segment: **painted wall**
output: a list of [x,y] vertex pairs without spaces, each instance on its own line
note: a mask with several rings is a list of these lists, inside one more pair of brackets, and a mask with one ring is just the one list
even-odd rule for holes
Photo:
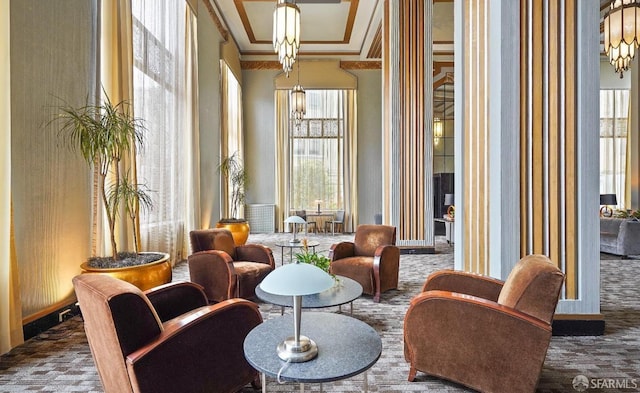
[[220,217],[219,204],[220,186],[217,168],[220,156],[220,49],[222,38],[207,10],[202,0],[200,0],[198,19],[198,67],[199,111],[200,180],[200,201],[201,205],[200,218],[202,228],[214,227]]
[[[245,166],[250,175],[250,182],[247,188],[247,204],[263,203],[268,204],[275,203],[275,148],[275,119],[274,78],[281,72],[278,70],[243,70],[243,95],[245,142]],[[374,223],[374,214],[381,211],[381,169],[383,164],[381,160],[381,70],[348,70],[358,77],[358,198],[360,223]]]
[[12,193],[16,247],[23,315],[26,320],[71,301],[74,297],[71,278],[80,272],[79,266],[90,254],[91,181],[88,168],[79,155],[68,150],[61,143],[55,128],[46,126],[63,101],[72,106],[84,105],[96,92],[95,31],[96,3],[79,0],[61,0],[54,2],[44,2],[37,0],[11,1],[11,81]]

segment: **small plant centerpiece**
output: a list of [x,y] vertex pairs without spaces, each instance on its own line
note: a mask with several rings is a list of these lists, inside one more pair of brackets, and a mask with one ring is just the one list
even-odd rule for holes
[[302,243],[301,252],[295,254],[295,258],[298,262],[311,264],[319,268],[329,274],[333,278],[336,283],[340,282],[339,281],[335,274],[330,272],[330,268],[331,260],[326,256],[322,254],[318,253],[309,250],[307,238],[303,238]]
[[246,243],[249,235],[250,228],[247,220],[240,217],[240,212],[245,200],[245,187],[248,180],[248,176],[238,152],[236,152],[231,155],[222,159],[218,167],[218,171],[224,180],[223,187],[229,187],[229,199],[228,212],[230,216],[222,218],[217,224],[217,228],[225,228],[230,230],[236,245],[241,245]]
[[[141,253],[139,249],[139,240],[137,236],[138,214],[141,209],[152,209],[152,202],[148,188],[143,184],[138,184],[131,172],[122,173],[121,162],[124,157],[135,148],[143,149],[145,127],[142,120],[131,115],[129,102],[123,101],[114,105],[107,96],[102,103],[75,108],[65,104],[51,122],[59,123],[59,135],[69,149],[80,153],[82,157],[98,178],[97,183],[109,229],[112,256],[92,257],[80,267],[85,271],[104,272],[130,282],[144,289],[171,281],[171,267],[166,253]],[[130,220],[135,250],[127,252],[120,252],[116,240],[116,221],[124,216]],[[131,273],[127,269],[144,265],[147,269],[140,273]],[[161,272],[149,272],[150,265],[158,265]],[[144,276],[153,276],[156,280],[150,284]],[[122,268],[128,271],[121,272]]]

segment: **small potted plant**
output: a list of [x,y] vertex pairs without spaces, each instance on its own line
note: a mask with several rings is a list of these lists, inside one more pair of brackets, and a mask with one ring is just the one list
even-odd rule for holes
[[238,152],[222,159],[218,167],[218,171],[222,176],[224,188],[229,187],[229,203],[227,207],[228,216],[219,220],[216,227],[221,228],[225,228],[231,231],[234,241],[238,245],[245,244],[248,238],[250,229],[248,221],[240,216],[241,208],[245,201],[245,187],[248,180],[248,176]]
[[[101,104],[90,104],[77,108],[67,105],[62,106],[52,121],[59,125],[59,135],[69,149],[79,152],[84,160],[97,176],[97,182],[109,229],[112,256],[94,256],[81,265],[82,271],[104,273],[128,281],[144,290],[171,281],[171,267],[168,253],[140,253],[137,234],[138,213],[140,209],[152,209],[152,202],[146,185],[136,183],[132,175],[122,173],[121,162],[125,155],[135,148],[142,149],[146,129],[141,119],[133,117],[130,113],[130,105],[125,100],[114,105],[107,96]],[[116,239],[116,221],[125,216],[131,221],[134,237],[134,250],[120,253]]]
[[336,283],[338,280],[336,276],[330,272],[330,266],[331,260],[326,256],[322,254],[318,253],[309,250],[307,238],[303,238],[302,243],[301,252],[295,254],[296,260],[301,263],[306,263],[314,265],[327,273],[332,276]]

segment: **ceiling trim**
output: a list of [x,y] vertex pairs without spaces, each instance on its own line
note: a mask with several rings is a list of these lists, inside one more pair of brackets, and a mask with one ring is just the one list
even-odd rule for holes
[[209,0],[205,0],[204,3],[210,16],[219,32],[224,40],[228,42],[229,32],[224,26],[222,22],[218,16],[213,6]]
[[[242,70],[281,70],[282,68],[281,64],[277,61],[265,60],[242,60],[240,63]],[[380,61],[340,61],[340,68],[347,70],[375,70],[382,69],[382,65]]]
[[[349,14],[348,15],[344,35],[342,40],[323,41],[313,40],[301,40],[301,44],[348,44],[350,41],[356,16],[358,5],[360,0],[344,0],[350,2]],[[272,2],[274,0],[234,0],[234,4],[250,43],[255,44],[266,44],[271,43],[271,41],[257,40],[254,33],[245,8],[244,6],[244,2],[249,1],[255,1],[264,2],[268,1]]]

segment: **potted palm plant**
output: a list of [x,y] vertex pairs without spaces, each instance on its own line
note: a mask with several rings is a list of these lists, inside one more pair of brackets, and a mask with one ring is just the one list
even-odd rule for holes
[[[137,235],[138,212],[142,209],[152,209],[152,202],[148,188],[142,184],[137,184],[130,172],[122,174],[121,161],[133,148],[142,148],[146,129],[142,120],[134,117],[130,113],[130,105],[125,100],[114,105],[107,96],[101,104],[90,104],[77,108],[67,105],[62,106],[53,120],[59,124],[59,134],[61,139],[68,148],[79,153],[98,178],[97,182],[109,229],[112,256],[93,256],[80,266],[83,271],[105,273],[130,282],[142,289],[147,289],[171,281],[171,267],[168,254],[140,252]],[[116,223],[119,218],[128,218],[132,225],[134,237],[134,251],[120,252],[116,239]]]
[[219,220],[216,227],[221,228],[225,228],[231,231],[234,241],[238,245],[245,244],[249,236],[250,228],[247,220],[240,216],[241,208],[245,200],[245,187],[248,180],[248,176],[238,152],[222,159],[218,167],[218,171],[221,175],[225,182],[224,184],[229,188],[229,204],[228,208],[229,216]]

